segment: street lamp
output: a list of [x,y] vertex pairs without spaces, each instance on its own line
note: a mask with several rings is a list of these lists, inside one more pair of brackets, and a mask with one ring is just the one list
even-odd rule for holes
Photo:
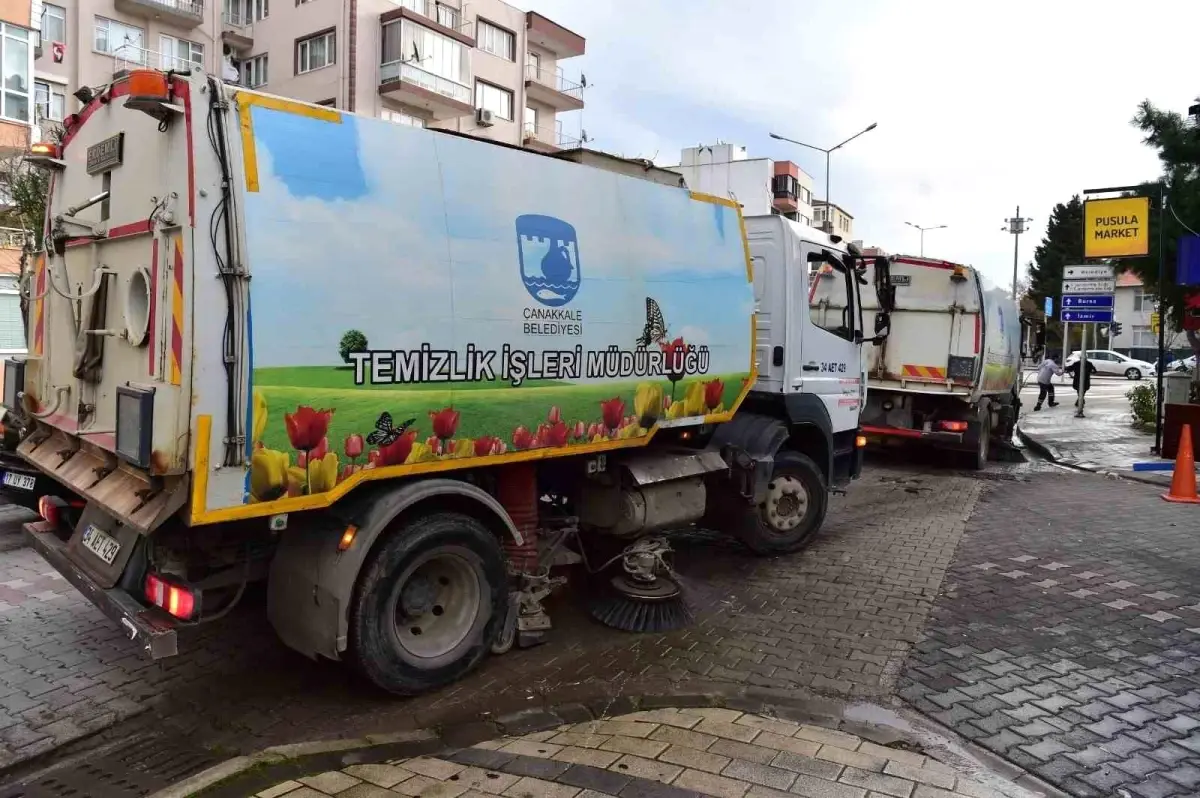
[[827,149],[819,147],[773,133],[769,133],[771,138],[783,141],[822,152],[826,155],[826,191],[825,195],[826,209],[824,222],[827,234],[832,232],[831,208],[832,204],[830,193],[830,159],[831,153],[858,137],[876,128],[878,123],[871,123],[868,127],[851,136],[833,147]]
[[922,258],[924,254],[923,247],[924,233],[930,230],[943,229],[947,227],[947,225],[943,225],[929,226],[925,227],[906,221],[905,224],[919,230],[920,234],[920,254]]

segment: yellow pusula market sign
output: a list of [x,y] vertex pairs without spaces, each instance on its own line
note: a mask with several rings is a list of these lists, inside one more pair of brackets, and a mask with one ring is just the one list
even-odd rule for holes
[[1143,256],[1149,254],[1149,197],[1128,197],[1124,198],[1088,200],[1084,204],[1084,258],[1132,257]]

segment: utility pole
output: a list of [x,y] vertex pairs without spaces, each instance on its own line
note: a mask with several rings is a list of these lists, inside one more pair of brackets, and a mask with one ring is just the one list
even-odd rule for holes
[[1031,222],[1033,218],[1024,218],[1020,216],[1020,209],[1018,204],[1015,216],[1005,220],[1006,227],[1000,229],[1014,235],[1013,275],[1012,284],[1012,297],[1015,303],[1017,300],[1018,267],[1019,253],[1019,238],[1021,234],[1027,231],[1026,223]]

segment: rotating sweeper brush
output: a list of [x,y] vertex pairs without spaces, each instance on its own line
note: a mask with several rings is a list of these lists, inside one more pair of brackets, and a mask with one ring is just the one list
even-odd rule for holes
[[676,630],[689,624],[694,619],[681,583],[666,563],[665,557],[671,550],[664,538],[644,538],[627,547],[615,560],[619,560],[624,572],[609,576],[602,573],[592,580],[592,592],[588,600],[588,610],[595,619],[609,627],[632,632],[662,632]]

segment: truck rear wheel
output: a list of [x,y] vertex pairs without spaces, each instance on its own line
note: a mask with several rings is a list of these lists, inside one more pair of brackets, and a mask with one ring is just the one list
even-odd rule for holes
[[986,469],[990,453],[990,447],[992,432],[991,411],[984,411],[981,421],[979,432],[979,437],[974,454],[971,460],[971,467],[975,470],[982,470]]
[[810,543],[822,525],[828,506],[828,494],[824,478],[819,468],[809,457],[798,452],[784,450],[776,455],[766,499],[756,507],[748,508],[735,519],[736,527],[734,531],[740,541],[756,554],[765,556],[792,553],[800,550]]
[[469,516],[446,512],[422,516],[393,531],[372,556],[362,573],[351,614],[351,652],[359,668],[377,686],[396,695],[413,695],[456,681],[476,666],[494,644],[506,614],[507,581],[505,561],[498,540],[484,525]]

